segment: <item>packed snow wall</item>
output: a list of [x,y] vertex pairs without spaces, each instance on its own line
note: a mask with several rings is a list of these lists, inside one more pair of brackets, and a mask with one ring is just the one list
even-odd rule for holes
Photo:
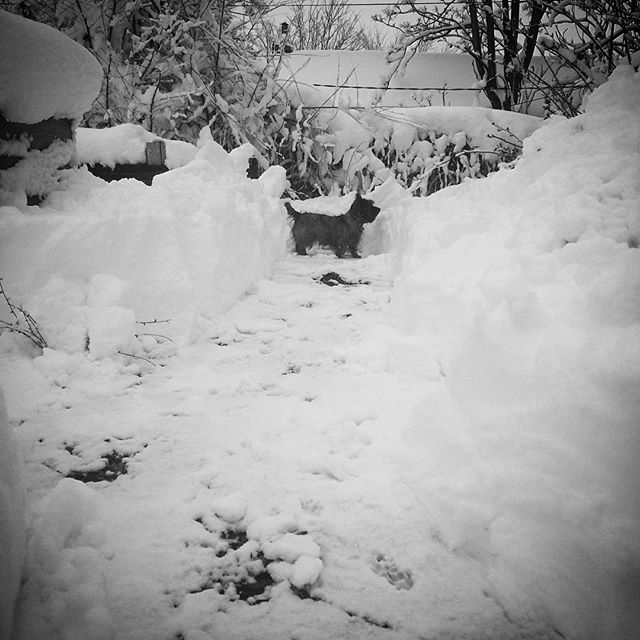
[[228,153],[210,140],[191,163],[156,177],[151,187],[131,179],[108,183],[90,175],[86,169],[69,172],[62,190],[51,195],[44,207],[0,208],[0,271],[6,291],[35,317],[50,347],[73,352],[88,350],[90,357],[100,358],[131,348],[136,321],[171,320],[164,328],[170,337],[184,341],[196,336],[198,315],[211,317],[224,311],[256,281],[269,275],[276,261],[285,251],[288,228],[279,198],[286,183],[283,169],[273,166],[256,181],[246,178],[247,159],[252,150],[248,145]]
[[567,639],[634,638],[640,623],[637,605],[640,589],[640,475],[636,464],[640,456],[640,129],[637,108],[640,103],[640,74],[623,66],[589,100],[584,114],[572,119],[554,118],[525,141],[523,157],[513,170],[503,170],[485,180],[465,183],[420,200],[403,199],[389,213],[396,279],[392,303],[396,319],[415,346],[400,364],[425,379],[425,395],[404,435],[407,456],[402,473],[434,517],[442,540],[455,552],[471,555],[486,565],[495,586],[495,595],[509,611],[517,610],[511,584],[522,586],[531,602],[541,602]]

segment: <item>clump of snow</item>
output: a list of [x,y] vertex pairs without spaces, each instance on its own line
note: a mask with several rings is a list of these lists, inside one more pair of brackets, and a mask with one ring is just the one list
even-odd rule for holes
[[324,196],[302,200],[290,201],[296,211],[300,212],[317,213],[332,216],[337,216],[345,214],[351,206],[355,196],[355,192],[340,196]]
[[83,47],[60,32],[46,25],[0,10],[0,112],[7,120],[23,123],[34,123],[50,118],[63,118],[80,119],[89,108],[99,92],[102,79],[102,68],[98,61]]
[[313,585],[319,578],[323,568],[323,562],[320,558],[321,554],[321,548],[309,534],[288,532],[283,535],[262,545],[262,552],[266,558],[273,560],[267,567],[270,575],[277,582],[287,581],[292,585],[300,589]]
[[311,536],[307,535],[292,533],[286,533],[281,537],[274,541],[263,544],[264,553],[267,558],[284,560],[290,562],[294,562],[302,556],[308,556],[317,559],[320,555],[320,548]]
[[236,494],[231,495],[215,500],[212,505],[215,512],[218,517],[229,523],[234,523],[240,521],[246,515],[247,506],[241,495],[236,493]]
[[262,542],[268,542],[278,537],[282,534],[296,530],[298,525],[297,519],[292,515],[288,513],[279,513],[281,514],[264,516],[251,521],[246,530],[248,538]]
[[[27,607],[22,615],[16,632],[19,637],[32,638],[55,635],[70,627],[74,636],[98,640],[115,631],[114,623],[105,604],[105,586],[104,573],[108,566],[107,558],[96,548],[103,542],[102,535],[93,525],[98,512],[99,498],[97,493],[81,482],[65,478],[60,481],[50,493],[33,507],[33,516],[36,533],[30,541],[29,561],[26,569],[30,576],[37,576],[44,592],[54,592],[64,575],[65,597],[57,599],[56,606],[44,612],[36,606],[32,610]],[[23,597],[34,599],[30,604],[37,603],[42,596],[33,592],[34,586],[28,583],[23,587]]]
[[20,586],[24,553],[25,535],[25,505],[21,458],[8,418],[2,389],[0,389],[0,638],[11,638],[14,608]]
[[300,589],[313,584],[317,581],[323,568],[323,563],[320,558],[303,555],[295,561],[291,575],[289,576],[289,580],[292,585]]
[[[390,213],[396,281],[392,302],[397,323],[439,376],[425,375],[425,394],[404,434],[403,474],[436,519],[442,540],[452,549],[475,558],[488,567],[497,595],[507,604],[514,583],[524,587],[532,601],[543,602],[566,638],[632,638],[640,622],[636,603],[640,576],[640,487],[638,474],[640,393],[640,130],[636,112],[640,99],[640,75],[623,66],[589,100],[584,115],[568,120],[556,117],[525,141],[523,157],[514,169],[439,192],[423,201],[402,200]],[[407,350],[407,366],[415,373],[414,358]]]
[[[113,168],[117,164],[139,164],[145,162],[146,143],[164,139],[147,131],[139,125],[128,123],[103,129],[77,128],[76,133],[76,159],[78,163],[91,165],[100,164]],[[185,165],[194,159],[197,151],[195,145],[179,140],[164,140],[166,155],[165,164],[170,170]]]
[[52,194],[44,207],[21,210],[10,207],[0,208],[2,225],[0,268],[6,289],[35,316],[41,325],[50,347],[76,352],[87,350],[93,358],[103,358],[129,347],[134,338],[134,321],[171,320],[161,331],[182,339],[190,339],[198,314],[211,317],[225,310],[259,278],[267,276],[285,249],[288,230],[285,213],[278,199],[286,183],[283,168],[273,166],[257,180],[248,180],[244,168],[214,142],[205,145],[190,164],[156,177],[151,188],[133,179],[107,183],[89,174],[87,170],[69,171],[64,190]]
[[15,204],[19,205],[25,203],[25,195],[43,196],[53,190],[57,185],[60,178],[59,169],[69,163],[73,157],[74,149],[73,140],[63,141],[57,140],[44,150],[32,150],[13,166],[0,172],[0,205],[9,204]]

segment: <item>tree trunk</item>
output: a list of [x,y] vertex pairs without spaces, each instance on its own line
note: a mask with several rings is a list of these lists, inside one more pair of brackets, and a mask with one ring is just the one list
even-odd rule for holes
[[476,6],[476,0],[469,0],[469,13],[471,25],[472,56],[473,56],[478,76],[484,79],[486,84],[483,90],[494,109],[502,109],[502,104],[494,89],[495,87],[495,42],[494,45],[494,55],[493,59],[494,63],[493,73],[485,65],[485,57],[482,50],[482,42],[478,17]]

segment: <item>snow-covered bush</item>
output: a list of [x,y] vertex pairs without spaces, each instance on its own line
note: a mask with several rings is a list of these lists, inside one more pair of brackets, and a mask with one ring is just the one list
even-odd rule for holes
[[290,131],[287,150],[290,158],[285,165],[294,190],[305,195],[324,194],[337,190],[350,191],[356,189],[368,190],[392,177],[416,195],[428,195],[446,186],[459,183],[466,178],[483,177],[496,170],[501,162],[509,162],[520,154],[523,140],[543,122],[535,117],[476,107],[426,107],[414,109],[374,109],[362,111],[342,109],[310,110],[299,106],[295,113],[295,124]]
[[640,100],[640,75],[625,65],[590,97],[584,114],[572,119],[554,118],[525,141],[523,157],[511,172],[499,172],[482,181],[470,181],[416,203],[407,197],[390,210],[396,279],[392,302],[396,320],[416,348],[396,365],[414,370],[424,377],[425,395],[404,435],[407,446],[404,473],[436,520],[444,544],[485,564],[494,584],[496,597],[509,607],[514,582],[524,587],[531,601],[543,602],[564,637],[587,639],[636,637],[638,626],[637,602],[640,559],[640,521],[638,472],[640,394],[640,141],[636,110]]

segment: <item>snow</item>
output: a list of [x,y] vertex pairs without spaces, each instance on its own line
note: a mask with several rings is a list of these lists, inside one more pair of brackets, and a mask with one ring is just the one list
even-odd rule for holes
[[[331,109],[324,109],[317,114],[315,122],[325,133],[317,137],[330,152],[331,162],[335,166],[341,162],[348,179],[344,181],[355,189],[361,187],[361,179],[355,174],[365,168],[375,177],[374,184],[379,184],[394,176],[401,177],[405,185],[411,184],[410,175],[415,179],[414,188],[427,178],[430,169],[449,158],[445,151],[449,145],[455,150],[466,142],[470,148],[482,153],[485,161],[495,166],[500,160],[500,149],[504,147],[508,150],[521,147],[523,141],[544,122],[539,118],[523,114],[478,107],[432,107],[410,108],[374,108],[362,111]],[[469,154],[469,175],[477,175],[480,165],[475,154]],[[385,158],[386,164],[380,159],[380,155]],[[307,116],[314,111],[306,110]]]
[[[283,57],[277,74],[290,96],[311,107],[339,106],[343,108],[368,108],[373,106],[393,108],[440,107],[491,107],[490,102],[482,90],[485,81],[477,79],[472,56],[464,53],[412,52],[398,65],[400,51],[393,57],[383,50],[299,50]],[[534,116],[544,117],[544,96],[533,87],[524,85],[519,108]],[[541,77],[551,80],[552,73],[541,57],[533,56],[532,65]],[[503,75],[498,62],[498,76]],[[381,90],[388,82],[388,90]]]
[[170,320],[160,331],[175,340],[189,340],[197,330],[197,314],[212,316],[224,311],[258,279],[269,274],[276,259],[284,253],[287,228],[283,208],[277,199],[285,185],[284,170],[273,166],[256,181],[248,180],[239,150],[229,155],[213,141],[201,148],[191,163],[155,178],[152,188],[132,179],[106,183],[85,171],[69,172],[64,189],[51,195],[46,208],[23,211],[9,207],[3,208],[0,265],[7,289],[27,293],[21,301],[40,317],[51,348],[80,353],[88,347],[90,357],[98,359],[135,348],[144,352],[144,345],[135,346],[134,321]]
[[0,388],[0,548],[3,552],[0,556],[0,638],[11,638],[14,607],[19,592],[25,543],[25,500],[21,461],[17,443],[7,416],[4,394]]
[[[369,87],[380,87],[395,65],[388,65],[386,51],[300,50],[284,56],[279,78],[289,82],[288,93],[315,96],[315,100],[306,104],[310,106],[324,105],[351,107],[369,107],[375,100],[380,91]],[[380,106],[491,106],[483,93],[474,88],[476,81],[472,59],[466,55],[439,53],[416,53],[403,73],[398,73],[393,76]],[[447,87],[464,88],[468,91],[446,91]],[[360,89],[340,88],[342,85],[368,87]],[[316,83],[328,87],[313,87]],[[429,87],[425,91],[418,87]]]
[[396,275],[393,304],[396,321],[426,349],[421,350],[441,372],[441,380],[431,380],[404,433],[407,449],[404,476],[429,504],[446,545],[486,562],[503,597],[512,586],[507,574],[514,575],[549,608],[559,628],[579,638],[631,637],[636,613],[625,619],[615,602],[637,597],[638,527],[640,516],[637,473],[640,360],[640,256],[637,249],[640,230],[640,126],[636,111],[640,98],[640,83],[631,68],[620,68],[605,88],[592,95],[585,114],[570,120],[556,119],[526,140],[524,157],[514,170],[501,172],[479,183],[468,182],[419,202],[405,200],[394,217]]
[[79,120],[90,107],[99,92],[103,75],[101,65],[84,47],[53,28],[0,10],[0,113],[9,121],[31,124],[50,118],[68,118]]
[[[0,335],[0,384],[6,392],[9,423],[26,465],[28,541],[26,563],[13,640],[106,639],[116,640],[330,638],[416,640],[423,637],[487,640],[634,638],[638,627],[640,511],[637,467],[640,364],[640,134],[636,112],[640,94],[640,75],[623,66],[590,99],[583,115],[570,120],[555,117],[526,138],[521,161],[483,180],[469,181],[426,198],[412,198],[397,182],[387,179],[369,195],[384,210],[365,230],[361,260],[337,259],[328,251],[305,257],[286,253],[287,219],[279,198],[286,185],[284,171],[273,167],[255,182],[245,176],[249,146],[229,154],[203,136],[193,161],[157,177],[151,187],[132,181],[105,183],[83,169],[70,172],[63,187],[40,207],[0,208],[0,272],[8,295],[33,313],[50,344],[42,352],[14,333]],[[14,456],[1,457],[0,487],[19,492]],[[350,203],[347,195],[309,203],[337,216]],[[325,286],[318,278],[332,270],[353,285]],[[14,585],[1,605],[10,608],[16,584],[14,563],[9,574]],[[4,537],[19,547],[20,529]]]
[[72,140],[64,141],[56,140],[44,150],[32,150],[16,164],[8,169],[4,169],[0,175],[0,206],[16,203],[17,207],[26,201],[26,195],[34,195],[43,196],[56,188],[59,178],[59,169],[69,164],[73,158],[74,148]]
[[[138,164],[146,162],[145,149],[147,143],[163,139],[158,136],[147,131],[141,126],[128,123],[115,126],[110,128],[100,129],[78,128],[76,132],[76,159],[78,163],[91,165],[100,164],[113,168],[117,164]],[[195,158],[197,149],[194,145],[178,140],[164,140],[166,155],[165,164],[170,170],[185,165]]]

